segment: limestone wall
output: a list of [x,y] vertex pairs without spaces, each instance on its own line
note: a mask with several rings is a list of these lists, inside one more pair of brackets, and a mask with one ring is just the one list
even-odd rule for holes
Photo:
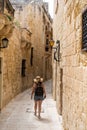
[[[31,38],[31,33],[27,31],[25,30],[27,29],[22,29],[12,21],[9,21],[9,20],[6,15],[2,15],[1,19],[0,19],[2,23],[0,27],[1,27],[2,31],[0,29],[0,46],[1,44],[1,39],[5,37],[8,38],[9,44],[8,42],[8,47],[4,49],[0,49],[0,110],[13,98],[18,94],[27,88],[31,87],[32,85],[33,75],[30,63],[30,59],[29,61],[31,55],[30,52]],[[24,59],[26,60],[26,64],[25,77],[22,76],[22,60]],[[27,39],[25,42],[24,40],[27,38]],[[22,42],[23,40],[24,42],[24,43]],[[22,33],[23,31],[23,35]]]
[[[2,87],[2,102],[1,100],[2,104],[2,107],[6,105],[10,100],[20,92],[21,92],[21,76],[20,78],[21,72],[21,56],[22,58],[20,47],[20,35],[19,30],[15,29],[14,28],[13,35],[13,36],[9,38],[9,44],[8,48],[4,49],[2,49],[0,53],[0,57],[2,58],[2,83],[0,87]],[[4,55],[1,55],[2,54]]]
[[[18,94],[28,88],[32,86],[33,80],[34,79],[36,75],[40,75],[45,79],[43,80],[50,79],[52,76],[52,72],[51,67],[52,69],[51,58],[51,50],[47,53],[45,52],[46,36],[45,27],[43,17],[43,13],[45,16],[46,22],[46,26],[49,21],[49,24],[50,28],[52,24],[49,19],[46,13],[47,12],[44,12],[43,8],[38,6],[38,5],[29,5],[22,10],[23,11],[17,10],[15,13],[15,19],[10,19],[6,16],[2,15],[0,15],[0,40],[0,44],[1,46],[1,41],[4,37],[8,38],[9,42],[9,43],[8,47],[4,49],[0,49],[0,110],[12,99]],[[24,60],[25,64],[22,64]]]
[[[47,24],[48,23],[49,23],[49,27],[53,28],[52,27],[52,24],[49,19],[49,18],[45,12],[44,11],[41,5],[35,4],[30,4],[28,5],[24,8],[22,9],[24,10],[19,13],[17,12],[15,16],[18,21],[20,22],[20,26],[25,27],[31,31],[32,32],[31,43],[32,43],[31,47],[33,47],[33,66],[34,74],[33,72],[34,77],[37,75],[42,75],[40,76],[44,77],[44,81],[46,79],[50,79],[52,77],[52,73],[51,68],[52,68],[51,59],[51,52],[50,55],[46,54],[45,51],[46,38],[45,27]],[[45,22],[44,24],[43,14],[45,18]]]
[[[86,80],[87,76],[87,61],[86,56],[87,58],[87,53],[82,51],[81,47],[82,43],[82,13],[85,7],[86,7],[87,1],[85,0],[84,1],[80,0],[58,0],[58,9],[56,12],[54,16],[54,28],[53,26],[54,32],[54,40],[60,40],[61,47],[60,51],[61,55],[61,60],[59,64],[58,63],[57,68],[62,68],[63,69],[62,82],[63,91],[62,94],[63,98],[62,99],[62,110],[63,122],[64,130],[86,130],[87,128],[87,111],[86,107],[87,101],[87,84]],[[57,86],[55,86],[58,90],[57,99],[57,104],[58,112],[60,111],[60,107],[59,107],[61,103],[59,99],[60,91],[60,84],[59,84],[61,80],[57,80]],[[57,73],[59,73],[61,72],[57,69]],[[55,75],[53,78],[54,78],[55,81]]]

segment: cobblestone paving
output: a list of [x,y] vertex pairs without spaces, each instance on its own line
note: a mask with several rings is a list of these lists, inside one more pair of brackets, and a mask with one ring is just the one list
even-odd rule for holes
[[31,89],[27,90],[24,92],[20,94],[14,99],[4,108],[0,114],[0,130],[63,130],[62,125],[62,117],[57,114],[56,107],[56,103],[52,98],[52,94],[51,96],[52,90],[51,80],[50,80],[46,82],[45,82],[47,94],[47,98],[43,101],[42,108],[41,119],[38,119],[35,115],[34,117],[34,112],[33,108],[34,104],[33,100],[30,99],[30,97]]

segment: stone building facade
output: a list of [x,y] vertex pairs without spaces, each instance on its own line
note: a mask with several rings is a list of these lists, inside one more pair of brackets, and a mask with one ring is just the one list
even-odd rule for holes
[[[0,110],[13,98],[18,94],[27,88],[28,88],[32,85],[32,81],[34,77],[32,75],[32,69],[29,68],[32,68],[30,62],[30,55],[31,49],[30,51],[31,41],[31,32],[25,28],[20,28],[20,27],[14,20],[14,10],[9,0],[5,1],[3,1],[0,3],[0,7],[2,7],[0,13],[0,47],[2,46],[2,42],[3,38],[7,38],[9,42],[8,45],[8,47],[3,49],[4,48],[0,48]],[[27,37],[27,41],[26,39]]]
[[[87,22],[86,18],[87,16],[86,14],[82,15],[85,9],[86,11],[87,7],[87,1],[85,0],[59,0],[55,0],[54,3],[54,11],[53,34],[55,45],[56,47],[56,41],[60,39],[60,52],[58,53],[60,56],[59,61],[57,61],[53,60],[53,96],[56,101],[58,113],[62,114],[63,120],[63,124],[64,130],[87,130],[87,57],[86,46],[84,38],[84,36],[86,40],[85,34],[83,36],[84,30],[85,29],[86,29],[86,23],[84,24],[84,21]],[[82,48],[83,44],[85,44],[85,49]],[[85,27],[84,29],[83,25],[83,23]],[[86,33],[87,29],[85,32]],[[54,56],[54,51],[53,54]]]
[[[5,95],[9,90],[5,88],[9,87],[9,83],[7,86],[8,77],[10,76],[6,77],[5,76],[4,74],[6,73],[8,76],[7,72],[8,74],[8,68],[7,70],[5,69],[9,67],[5,67],[8,65],[7,64],[6,65],[4,61],[6,60],[5,58],[5,54],[9,62],[9,52],[7,56],[7,52],[6,54],[7,50],[8,52],[7,47],[5,50],[1,48],[2,46],[2,41],[5,37],[5,39],[9,39],[13,31],[14,25],[13,27],[13,22],[14,10],[12,6],[9,1],[10,0],[5,1],[5,0],[1,1],[0,2],[0,110],[1,110],[5,103],[6,102],[4,102],[6,98],[7,102],[8,102],[9,99],[8,98],[9,93],[6,97]],[[4,51],[6,50],[6,52]]]
[[45,79],[43,80],[50,79],[52,75],[51,67],[52,69],[51,58],[51,49],[48,43],[49,39],[53,38],[52,37],[52,21],[49,15],[42,4],[33,3],[30,5],[25,6],[27,7],[21,5],[21,9],[20,6],[15,5],[16,9],[13,8],[9,0],[5,0],[0,2],[0,47],[2,44],[2,40],[3,38],[7,38],[9,42],[8,47],[4,49],[0,48],[0,110],[13,98],[18,94],[28,88],[32,86],[33,80],[34,79],[36,75],[40,75]]
[[[44,80],[50,79],[52,76],[52,72],[51,53],[52,51],[49,45],[49,40],[52,39],[53,34],[52,25],[52,20],[50,16],[45,8],[44,4],[42,3],[44,2],[40,2],[40,4],[38,1],[36,2],[31,3],[24,7],[23,6],[21,12],[19,8],[17,8],[17,9],[15,17],[18,22],[19,22],[21,27],[25,28],[25,27],[31,31],[32,32],[31,43],[32,41],[31,49],[33,50],[33,54],[32,67],[34,71],[33,76],[34,74],[34,78],[37,75],[43,76]],[[46,6],[47,8],[47,5]]]

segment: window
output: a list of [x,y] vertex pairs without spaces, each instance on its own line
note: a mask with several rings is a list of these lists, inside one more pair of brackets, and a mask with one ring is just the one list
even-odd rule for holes
[[21,74],[22,72],[22,77],[25,77],[25,73],[26,65],[26,60],[24,58],[22,61],[22,70]]
[[31,49],[31,54],[30,61],[30,65],[33,66],[33,46]]
[[86,51],[87,51],[87,9],[83,12],[82,17],[82,49]]
[[47,32],[47,26],[46,24],[45,29]]
[[46,39],[46,42],[45,51],[49,51],[49,39]]
[[2,60],[0,56],[0,75],[2,73],[1,69],[3,68],[1,67],[2,65]]
[[46,21],[44,13],[43,14],[43,23],[45,24]]

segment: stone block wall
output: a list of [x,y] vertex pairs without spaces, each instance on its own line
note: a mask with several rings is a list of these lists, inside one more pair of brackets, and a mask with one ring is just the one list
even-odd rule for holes
[[[58,63],[57,68],[62,68],[63,69],[63,73],[62,78],[63,78],[62,85],[63,83],[62,102],[62,110],[63,122],[64,130],[86,130],[87,128],[87,113],[86,109],[87,99],[87,84],[86,80],[87,70],[87,52],[83,52],[81,47],[82,45],[82,13],[84,9],[86,6],[87,1],[85,0],[84,1],[80,0],[73,0],[75,1],[69,0],[59,0],[58,3],[58,9],[55,15],[54,16],[54,23],[53,27],[54,31],[54,40],[60,40],[61,49],[60,50],[61,56],[61,60],[59,64]],[[57,93],[56,97],[57,103],[57,108],[59,112],[60,110],[59,104],[61,104],[61,102],[59,102],[59,94]],[[60,79],[59,81],[57,80],[58,85],[53,88],[59,89],[58,90],[59,93],[60,90],[60,83],[59,85]],[[55,81],[55,76],[53,78]],[[58,69],[57,70],[58,72],[56,73],[59,73]]]
[[[17,14],[15,16],[18,21],[19,19],[20,24],[22,27],[26,27],[28,29],[32,32],[31,43],[32,43],[31,47],[33,47],[33,67],[32,65],[34,73],[33,74],[34,78],[37,75],[43,76],[44,80],[50,79],[52,76],[52,70],[51,72],[52,68],[51,57],[51,52],[50,55],[45,53],[46,36],[45,31],[45,25],[47,25],[47,23],[49,23],[49,27],[52,28],[52,24],[43,8],[42,7],[42,6],[36,3],[37,4],[30,4],[25,7],[22,12],[21,11],[19,15],[17,11]],[[44,22],[43,15],[45,18],[45,23]],[[20,19],[17,18],[21,17],[20,18]]]
[[3,78],[2,81],[3,79],[2,90],[2,107],[6,105],[9,101],[19,93],[21,92],[21,60],[22,56],[20,48],[20,37],[21,39],[20,31],[18,29],[14,29],[12,37],[9,38],[9,43],[8,48],[4,49],[3,50],[3,58],[2,56],[3,60],[3,64],[2,69]]
[[[0,110],[7,104],[8,104],[11,99],[21,92],[30,87],[32,87],[33,79],[34,79],[36,75],[40,75],[43,77],[45,77],[44,80],[49,79],[50,79],[52,75],[51,67],[51,53],[45,53],[45,47],[46,41],[45,32],[45,28],[43,18],[43,14],[45,15],[46,23],[46,25],[49,21],[50,28],[52,23],[50,22],[49,18],[46,13],[42,7],[43,6],[35,5],[28,5],[20,11],[21,10],[17,10],[16,14],[15,12],[15,17],[14,21],[10,21],[9,25],[8,23],[9,19],[5,19],[6,21],[4,22],[2,18],[4,17],[2,13],[2,16],[0,22],[2,23],[0,26],[0,27],[2,30],[0,30],[0,45],[1,43],[1,38],[5,37],[8,38],[9,42],[9,44],[7,48],[3,49],[0,50]],[[25,71],[25,73],[26,74],[22,75],[22,68],[24,67]],[[31,50],[33,47],[33,54],[31,54]],[[24,66],[23,66],[23,60],[26,62]],[[31,62],[31,57],[32,59],[32,65]],[[45,69],[45,74],[44,72]],[[32,33],[32,37],[31,35]]]
[[[2,109],[6,104],[18,94],[28,88],[32,86],[32,82],[34,77],[33,75],[32,68],[30,64],[30,55],[31,57],[30,51],[31,51],[29,47],[27,49],[26,46],[26,41],[24,44],[25,47],[23,49],[22,46],[23,48],[22,41],[22,37],[21,33],[22,31],[19,27],[15,26],[12,33],[10,37],[8,37],[9,43],[7,48],[3,49],[0,50],[0,57],[2,60],[1,70],[0,77],[0,82],[1,80],[0,87],[0,109]],[[22,76],[22,60],[24,59],[26,60],[26,64],[25,77]],[[29,39],[26,39],[30,41],[30,35],[29,37],[28,35]]]

